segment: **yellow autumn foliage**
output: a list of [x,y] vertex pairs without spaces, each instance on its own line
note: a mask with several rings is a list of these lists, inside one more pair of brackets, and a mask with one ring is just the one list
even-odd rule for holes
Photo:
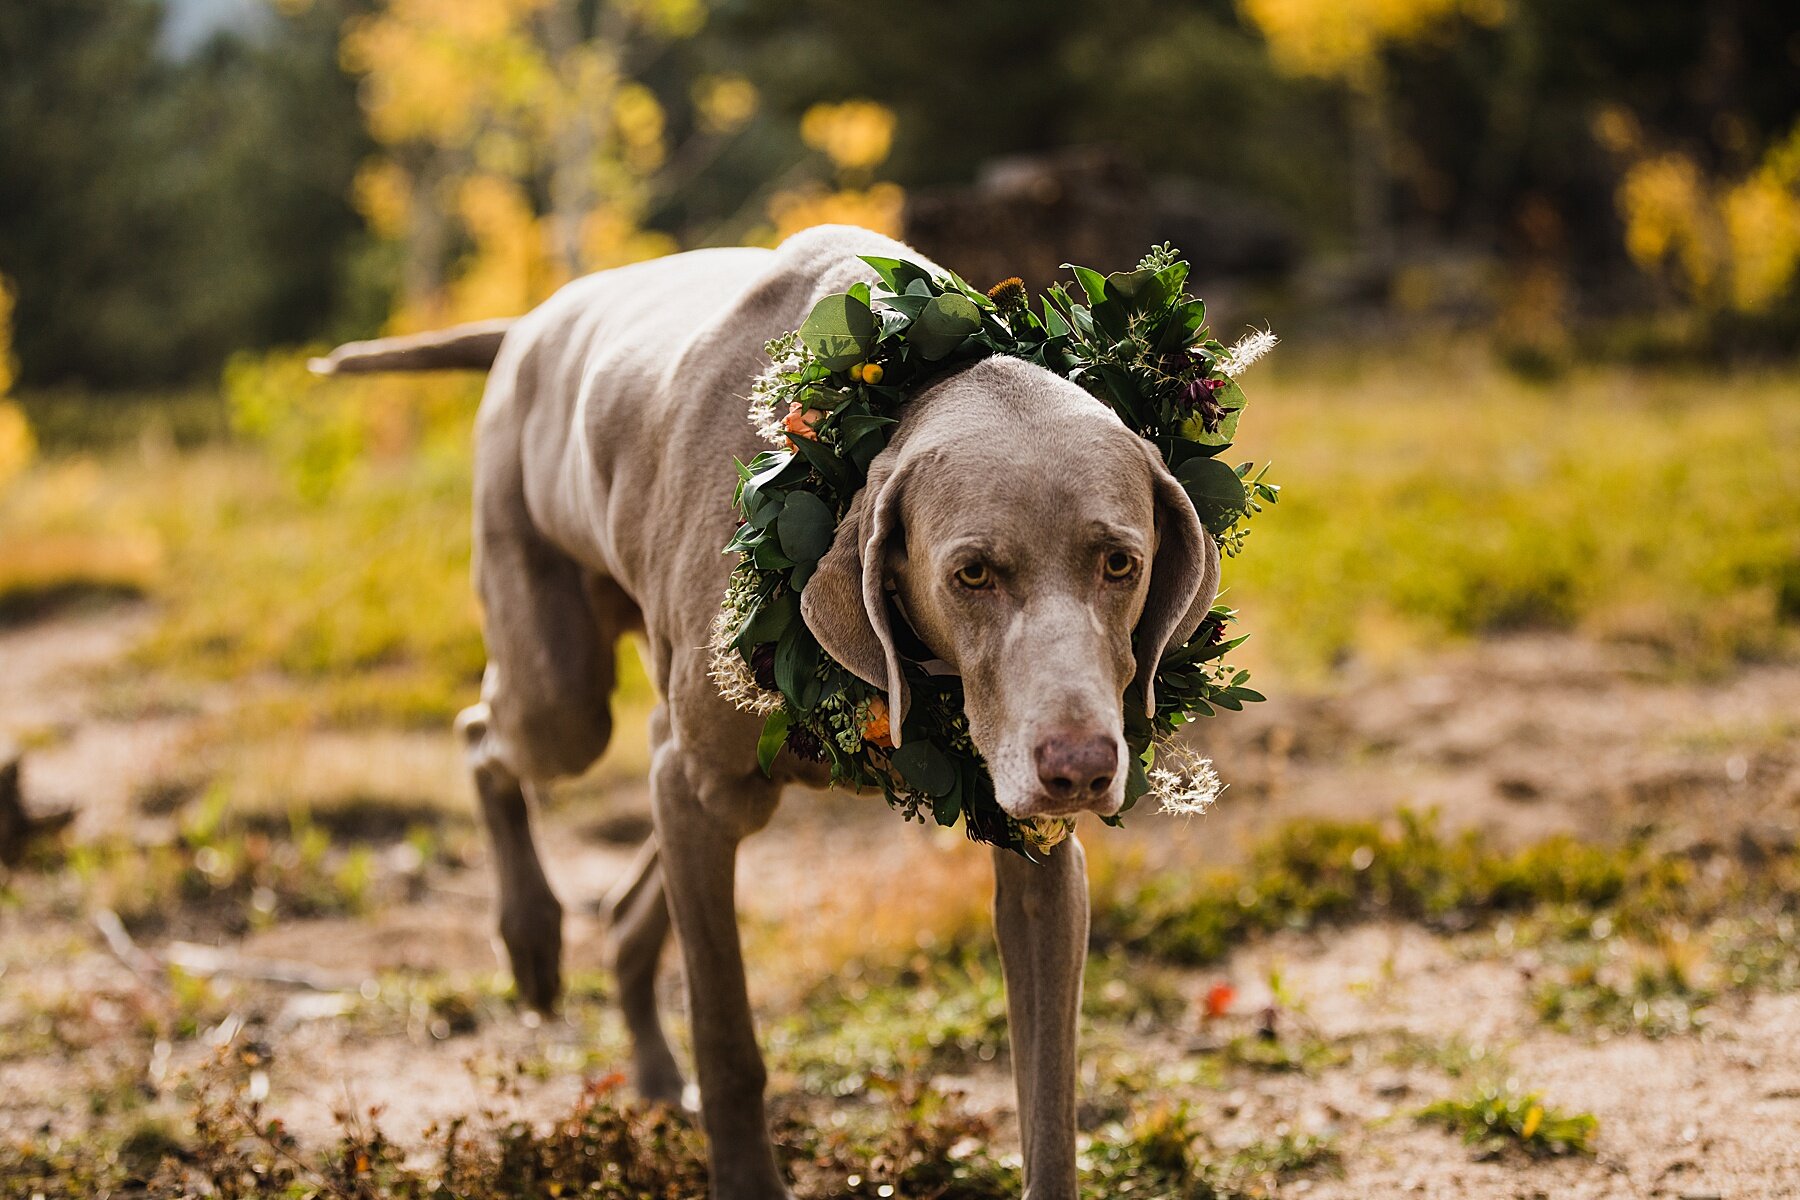
[[1276,63],[1292,73],[1352,80],[1369,68],[1384,44],[1418,41],[1442,26],[1458,15],[1486,27],[1500,26],[1509,16],[1507,0],[1239,0],[1240,11],[1265,35]]
[[811,106],[803,115],[800,130],[806,144],[826,154],[841,172],[867,172],[888,158],[897,119],[891,109],[873,101],[856,99],[838,103],[822,103]]
[[11,334],[14,297],[11,286],[0,276],[0,488],[21,472],[32,461],[35,451],[35,440],[28,421],[20,407],[3,399],[10,391],[14,376],[14,365],[11,349]]
[[760,104],[760,94],[754,83],[740,75],[708,75],[698,80],[690,91],[703,128],[712,133],[731,133],[741,128],[753,118]]
[[770,198],[768,210],[775,227],[775,240],[779,241],[798,231],[818,224],[835,223],[854,224],[897,238],[902,232],[904,192],[897,184],[875,183],[864,189],[848,188],[830,189],[822,186],[785,190]]
[[[1733,181],[1710,178],[1689,156],[1676,152],[1644,155],[1628,168],[1616,194],[1629,255],[1645,270],[1664,274],[1703,311],[1761,312],[1785,295],[1800,274],[1800,127],[1798,123],[1744,178]],[[1635,143],[1620,138],[1619,144],[1629,147]]]

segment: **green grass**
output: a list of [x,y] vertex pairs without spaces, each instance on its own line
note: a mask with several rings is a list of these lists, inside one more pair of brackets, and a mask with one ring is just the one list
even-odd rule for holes
[[1568,1114],[1548,1106],[1539,1093],[1521,1093],[1506,1085],[1480,1087],[1462,1096],[1433,1103],[1416,1113],[1421,1122],[1438,1125],[1462,1137],[1465,1142],[1494,1154],[1516,1149],[1530,1155],[1547,1157],[1593,1153],[1593,1140],[1598,1131],[1598,1119],[1587,1113]]
[[1289,822],[1252,847],[1244,865],[1201,872],[1156,874],[1146,882],[1130,862],[1099,859],[1094,875],[1094,942],[1191,966],[1215,961],[1257,935],[1360,919],[1401,918],[1452,931],[1469,928],[1510,912],[1531,912],[1577,925],[1596,912],[1613,913],[1619,925],[1648,932],[1669,911],[1697,909],[1703,899],[1691,864],[1638,845],[1606,846],[1558,836],[1516,851],[1501,850],[1473,831],[1453,838],[1440,833],[1432,816],[1403,810],[1390,821],[1344,822],[1314,820]]
[[1374,660],[1446,639],[1518,628],[1572,629],[1653,646],[1677,662],[1707,666],[1788,646],[1800,609],[1800,384],[1792,369],[1730,375],[1674,370],[1586,369],[1544,386],[1522,382],[1473,349],[1399,349],[1389,358],[1319,351],[1308,357],[1285,346],[1254,387],[1254,406],[1238,449],[1259,461],[1270,460],[1284,489],[1278,508],[1258,519],[1245,554],[1226,566],[1226,579],[1265,660],[1303,673],[1352,655]]

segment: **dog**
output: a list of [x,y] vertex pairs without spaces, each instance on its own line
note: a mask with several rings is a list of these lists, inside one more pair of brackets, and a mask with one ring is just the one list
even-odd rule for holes
[[[657,1012],[654,976],[672,922],[683,955],[703,1127],[715,1200],[787,1198],[765,1117],[766,1074],[753,1027],[734,906],[736,847],[770,821],[785,783],[826,784],[819,766],[782,753],[768,775],[757,764],[760,720],[724,701],[709,673],[709,639],[729,575],[735,466],[766,447],[745,415],[749,383],[766,366],[765,341],[798,327],[819,299],[875,277],[859,255],[912,259],[941,274],[910,248],[865,230],[821,225],[770,249],[703,249],[576,279],[523,318],[341,347],[314,365],[322,373],[453,368],[489,369],[475,430],[474,565],[488,655],[480,702],[458,718],[498,873],[498,927],[522,998],[548,1008],[560,992],[561,908],[538,859],[530,827],[531,797],[552,780],[584,772],[608,747],[617,640],[635,632],[660,698],[649,725],[654,831],[625,881],[609,895],[610,953],[633,1046],[634,1086],[648,1100],[679,1103],[685,1084]],[[802,595],[802,617],[827,652],[906,711],[894,631],[901,620],[963,679],[972,738],[988,764],[1000,807],[1017,818],[1117,813],[1125,795],[1124,705],[1146,705],[1160,655],[1191,637],[1217,595],[1219,550],[1155,450],[1073,382],[1015,358],[991,357],[950,373],[913,397]],[[1073,835],[1036,860],[997,850],[995,903],[1022,1137],[1026,1197],[1075,1198],[1077,1027],[1089,922],[1084,850]]]

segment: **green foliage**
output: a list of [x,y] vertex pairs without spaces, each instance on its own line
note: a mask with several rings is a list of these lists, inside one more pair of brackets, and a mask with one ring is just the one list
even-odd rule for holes
[[1697,1032],[1708,1023],[1716,991],[1696,977],[1691,957],[1675,944],[1664,944],[1658,951],[1629,962],[1611,963],[1592,951],[1574,963],[1553,971],[1533,989],[1532,1001],[1540,1019],[1565,1031],[1635,1033],[1655,1039]]
[[337,63],[338,25],[359,4],[334,0],[263,10],[266,21],[256,36],[227,35],[180,58],[158,43],[166,6],[147,0],[62,0],[7,5],[0,12],[0,72],[8,83],[0,107],[0,202],[0,268],[19,290],[17,347],[25,383],[79,382],[115,388],[205,378],[233,351],[323,335],[347,300],[345,266],[364,233],[348,202],[351,179],[367,145],[352,86]]
[[[1207,331],[1204,303],[1184,293],[1188,263],[1166,245],[1151,252],[1135,270],[1108,275],[1072,266],[1083,299],[1052,285],[1037,312],[1017,279],[995,287],[1004,305],[952,274],[938,278],[916,263],[882,257],[866,258],[880,280],[820,299],[798,329],[767,344],[771,365],[751,388],[752,411],[787,443],[740,466],[735,501],[743,520],[725,550],[739,557],[725,601],[713,671],[733,699],[768,715],[758,754],[766,772],[778,746],[829,764],[834,779],[881,791],[902,813],[951,825],[961,818],[969,836],[1027,854],[1055,843],[1066,822],[1018,822],[999,809],[984,765],[969,736],[959,683],[903,659],[913,700],[900,735],[891,739],[882,691],[828,658],[801,617],[799,599],[910,396],[949,369],[992,355],[1014,356],[1070,379],[1112,409],[1128,428],[1154,444],[1227,554],[1241,545],[1240,524],[1279,494],[1246,464],[1234,469],[1215,458],[1228,448],[1246,398],[1230,376],[1255,356],[1228,350]],[[1155,678],[1156,713],[1128,715],[1124,732],[1135,765],[1125,788],[1127,810],[1154,784],[1152,741],[1194,717],[1263,698],[1245,685],[1249,674],[1223,666],[1230,609],[1217,608],[1183,645],[1170,648]]]
[[1461,928],[1500,913],[1564,907],[1581,912],[1612,911],[1641,928],[1653,926],[1660,914],[1676,910],[1693,880],[1691,865],[1636,846],[1608,847],[1559,836],[1513,853],[1496,850],[1473,831],[1452,839],[1439,834],[1433,818],[1403,811],[1393,823],[1313,821],[1290,822],[1252,848],[1246,866],[1198,875],[1163,876],[1139,884],[1098,880],[1092,932],[1097,945],[1116,945],[1176,962],[1197,964],[1216,960],[1253,935],[1363,917],[1391,916]]
[[1588,1113],[1568,1114],[1546,1106],[1540,1093],[1519,1093],[1508,1087],[1484,1086],[1463,1097],[1436,1102],[1420,1110],[1417,1115],[1422,1122],[1439,1125],[1461,1136],[1467,1143],[1495,1153],[1517,1148],[1533,1156],[1558,1156],[1593,1153],[1593,1140],[1598,1130],[1598,1120]]
[[1782,464],[1800,458],[1800,416],[1792,372],[1580,371],[1548,390],[1527,386],[1450,347],[1420,344],[1381,356],[1279,365],[1263,388],[1263,418],[1243,441],[1249,452],[1307,480],[1303,492],[1284,498],[1282,520],[1257,527],[1258,552],[1233,562],[1231,598],[1258,612],[1267,630],[1256,648],[1288,669],[1310,674],[1349,658],[1380,666],[1445,640],[1522,629],[1571,629],[1652,648],[1671,663],[1712,667],[1778,652],[1793,643],[1794,620],[1780,601],[1800,553],[1800,490]]

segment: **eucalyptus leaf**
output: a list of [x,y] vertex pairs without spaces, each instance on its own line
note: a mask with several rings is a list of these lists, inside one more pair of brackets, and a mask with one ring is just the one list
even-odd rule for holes
[[907,331],[907,341],[926,361],[936,361],[946,357],[958,349],[967,338],[981,328],[980,312],[970,299],[956,294],[945,294],[931,298]]
[[837,522],[831,509],[816,493],[798,490],[789,494],[777,523],[777,532],[783,554],[796,563],[815,563],[831,548]]
[[801,339],[818,357],[823,365],[833,371],[843,370],[866,358],[875,341],[875,320],[868,301],[849,293],[839,293],[824,297],[814,307],[798,331]]
[[910,787],[921,795],[934,798],[947,796],[956,785],[957,771],[955,763],[932,741],[920,738],[910,738],[890,755],[892,763]]
[[1216,458],[1195,458],[1189,460],[1178,469],[1176,478],[1190,498],[1203,526],[1217,536],[1230,529],[1245,507],[1245,492],[1242,482],[1232,468]]

